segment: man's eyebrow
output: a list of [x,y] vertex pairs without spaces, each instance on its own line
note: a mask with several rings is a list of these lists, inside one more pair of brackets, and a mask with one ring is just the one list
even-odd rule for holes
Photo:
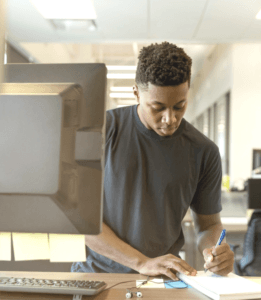
[[[166,104],[156,101],[152,101],[152,104],[163,105],[163,106]],[[186,101],[186,99],[184,99],[175,104],[176,105]]]

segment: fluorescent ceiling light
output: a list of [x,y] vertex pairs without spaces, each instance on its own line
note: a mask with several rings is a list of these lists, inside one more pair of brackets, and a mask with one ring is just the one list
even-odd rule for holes
[[130,106],[130,104],[125,104],[127,105],[117,105],[117,108]]
[[110,79],[135,79],[135,74],[127,73],[123,74],[125,73],[118,74],[120,73],[109,73],[111,74],[107,74],[107,78]]
[[56,30],[69,31],[77,31],[84,30],[95,31],[97,27],[96,28],[96,24],[94,20],[64,20],[58,19],[60,20],[49,20]]
[[133,90],[133,88],[131,87],[112,87],[109,89],[113,92],[132,92]]
[[106,66],[108,70],[132,70],[136,71],[137,67],[135,66],[111,66],[108,65]]
[[133,105],[138,104],[137,100],[129,99],[127,100],[117,100],[117,105]]
[[256,16],[256,19],[261,19],[261,9]]
[[66,19],[70,20],[75,19],[96,19],[97,17],[92,0],[35,0],[30,0],[33,4],[43,16],[44,18],[49,19]]
[[130,93],[110,93],[110,97],[113,98],[135,98],[134,94]]

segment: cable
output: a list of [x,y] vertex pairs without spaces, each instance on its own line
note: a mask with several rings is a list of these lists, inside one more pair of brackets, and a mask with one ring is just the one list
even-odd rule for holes
[[111,289],[111,288],[116,286],[120,284],[131,282],[135,281],[133,280],[131,281],[127,281],[118,283],[110,287],[103,290],[104,291]]
[[[103,291],[111,289],[111,288],[116,286],[120,284],[131,282],[135,281],[134,282],[137,280],[131,280],[133,281],[128,281],[120,282],[114,285],[103,290]],[[145,281],[141,283],[142,284],[137,287],[135,287],[136,288],[138,288],[143,285],[147,283],[149,281],[149,277],[148,275],[147,280],[145,280]],[[132,287],[133,288],[130,288],[130,289],[135,288],[134,287]]]
[[[147,276],[147,280],[144,280],[139,286],[135,287],[127,288],[130,290],[134,288],[138,289],[139,288],[143,285],[148,283],[149,282],[153,282],[155,284],[162,284],[162,282],[154,282],[153,280],[149,280],[149,276]],[[128,281],[120,282],[114,285],[103,290],[104,291],[111,289],[111,288],[121,284],[126,283],[133,282],[133,279],[132,281]],[[185,286],[183,287],[177,287],[177,289],[181,289],[188,288],[188,283],[187,285],[184,281],[180,280]],[[177,282],[173,280],[167,280],[169,281],[164,281],[163,283],[168,285],[171,286],[170,283],[173,282]]]

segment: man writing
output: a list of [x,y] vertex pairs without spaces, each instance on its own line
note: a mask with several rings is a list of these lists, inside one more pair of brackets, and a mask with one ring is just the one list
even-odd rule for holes
[[88,250],[87,260],[83,263],[79,262],[72,265],[72,272],[135,273],[154,276],[163,274],[174,280],[178,280],[175,273],[179,272],[190,275],[196,275],[197,271],[180,258],[178,254],[184,243],[184,238],[181,223],[189,207],[192,209],[197,237],[198,247],[206,262],[204,267],[219,275],[225,275],[233,270],[234,255],[226,242],[214,248],[222,229],[220,218],[221,204],[221,182],[222,174],[220,157],[218,147],[183,118],[188,104],[188,94],[190,83],[192,61],[182,49],[167,42],[160,44],[153,44],[141,50],[136,73],[136,84],[133,89],[139,105],[107,111],[104,192],[104,215],[103,232],[97,236],[86,235],[85,239]]

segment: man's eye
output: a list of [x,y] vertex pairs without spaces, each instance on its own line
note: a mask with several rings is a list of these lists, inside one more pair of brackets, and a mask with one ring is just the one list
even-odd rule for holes
[[[155,111],[159,111],[157,112],[162,111],[166,108],[163,107],[159,108],[153,107],[154,112]],[[181,107],[173,107],[174,110],[181,110],[185,107],[183,106]]]
[[163,108],[156,108],[154,107],[152,108],[156,111],[161,111],[165,109]]

